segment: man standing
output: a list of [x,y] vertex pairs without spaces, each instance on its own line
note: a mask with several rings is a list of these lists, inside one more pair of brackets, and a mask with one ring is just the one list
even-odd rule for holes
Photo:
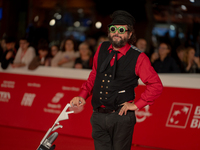
[[[118,10],[113,13],[112,18],[113,19],[112,23],[108,25],[109,31],[108,35],[109,39],[109,42],[105,42],[100,45],[94,57],[93,68],[87,81],[82,86],[80,95],[73,98],[70,102],[71,106],[80,106],[86,104],[85,100],[92,94],[93,94],[92,100],[93,112],[91,119],[92,129],[92,136],[94,140],[95,150],[130,150],[131,148],[133,131],[135,123],[136,123],[135,110],[142,108],[147,105],[153,104],[155,99],[159,97],[163,88],[162,84],[157,74],[153,68],[147,56],[139,51],[133,44],[135,40],[133,25],[134,25],[134,17],[125,11]],[[134,89],[138,84],[139,77],[146,86],[146,90],[141,94],[141,98],[137,101],[133,102],[135,96]]]

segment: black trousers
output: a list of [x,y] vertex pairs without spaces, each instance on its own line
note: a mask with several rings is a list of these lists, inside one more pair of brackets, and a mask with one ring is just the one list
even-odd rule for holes
[[119,111],[119,110],[113,113],[105,113],[93,112],[92,116],[90,120],[90,121],[92,125],[92,136],[94,140],[95,150],[129,150],[131,149],[133,130],[134,130],[134,126],[136,122],[135,111],[128,111],[126,115],[120,116],[118,115]]

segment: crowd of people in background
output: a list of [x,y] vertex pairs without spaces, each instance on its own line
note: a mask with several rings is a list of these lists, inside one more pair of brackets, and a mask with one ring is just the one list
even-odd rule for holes
[[[57,67],[67,68],[86,69],[92,69],[93,60],[96,50],[101,43],[109,39],[105,36],[101,36],[97,41],[89,39],[79,44],[76,50],[75,42],[76,43],[73,39],[69,38],[63,40],[60,45],[52,43],[48,43],[46,40],[42,39],[38,42],[38,46],[36,47],[31,46],[27,38],[20,38],[19,43],[12,37],[6,37],[1,39],[0,54],[0,61],[2,69],[6,69],[10,66],[12,68],[21,68],[23,67],[30,70],[35,70],[38,66]],[[147,54],[154,68],[157,73],[200,73],[200,58],[197,56],[195,56],[195,47],[190,47],[179,46],[176,50],[176,57],[171,56],[172,49],[171,45],[166,42],[160,42],[152,54],[146,52],[147,44],[146,40],[140,37],[135,44],[138,49]],[[16,44],[19,45],[17,49]]]
[[172,48],[170,44],[166,42],[162,42],[158,44],[158,48],[157,46],[152,54],[146,53],[146,49],[146,47],[147,43],[145,39],[138,39],[136,43],[136,47],[138,47],[141,51],[145,52],[149,58],[151,62],[152,65],[157,73],[200,73],[200,60],[199,56],[195,56],[195,48],[191,46],[186,47],[181,45],[179,46],[175,49],[176,53],[175,56],[171,56],[172,50]]

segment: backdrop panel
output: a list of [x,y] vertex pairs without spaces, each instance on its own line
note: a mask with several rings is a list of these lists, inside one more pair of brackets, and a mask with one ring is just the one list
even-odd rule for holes
[[[84,70],[49,68],[41,67],[34,71],[30,71],[17,69],[2,71],[0,69],[0,123],[1,125],[46,131],[50,128],[59,114],[65,106],[73,97],[79,94],[81,85],[85,82],[90,72],[89,70]],[[133,137],[133,143],[155,147],[174,149],[200,149],[199,138],[200,140],[200,100],[199,96],[200,90],[200,77],[196,75],[177,75],[179,74],[169,75],[164,74],[160,75],[164,88],[162,95],[156,100],[154,105],[146,107],[136,112],[137,122]],[[91,96],[81,113],[69,115],[69,120],[60,122],[64,127],[63,129],[59,129],[58,132],[64,134],[91,138],[91,131],[90,118],[92,113]],[[140,85],[135,89],[136,93],[136,101],[146,88],[140,81]]]

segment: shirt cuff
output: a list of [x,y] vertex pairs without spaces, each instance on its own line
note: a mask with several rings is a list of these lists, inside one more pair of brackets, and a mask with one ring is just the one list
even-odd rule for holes
[[148,106],[148,103],[140,98],[140,99],[133,103],[139,108],[137,109],[140,109],[146,106],[147,104]]
[[82,89],[79,95],[81,97],[85,99],[86,100],[87,99],[89,95],[87,91],[83,89]]

